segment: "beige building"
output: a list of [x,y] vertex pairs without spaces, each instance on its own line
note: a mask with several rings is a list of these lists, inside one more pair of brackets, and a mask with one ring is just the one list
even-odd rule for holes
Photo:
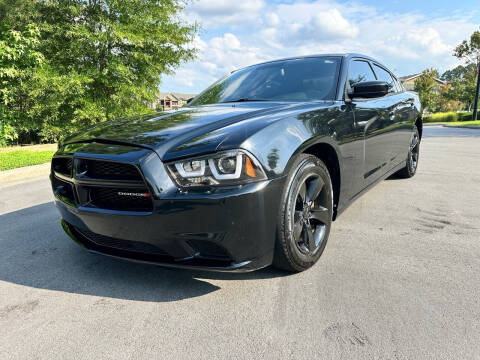
[[151,109],[158,109],[162,107],[164,110],[168,110],[177,109],[187,104],[188,100],[189,100],[197,95],[194,94],[170,93],[160,92],[155,102],[151,104]]
[[[407,76],[399,77],[399,79],[402,83],[404,87],[407,91],[411,91],[414,90],[415,86],[415,80],[422,74],[420,73],[416,74]],[[437,78],[435,78],[436,84],[437,82],[437,86],[434,90],[438,93],[440,93],[441,89],[442,86],[447,85],[447,82]]]

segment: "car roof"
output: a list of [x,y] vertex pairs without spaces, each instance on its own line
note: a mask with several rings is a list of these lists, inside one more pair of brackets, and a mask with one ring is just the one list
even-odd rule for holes
[[388,70],[392,74],[393,74],[386,65],[383,64],[379,61],[369,56],[357,53],[327,53],[323,54],[304,55],[287,57],[273,60],[265,61],[260,63],[254,64],[237,69],[232,71],[232,73],[254,66],[268,64],[280,61],[296,60],[320,57],[339,57],[347,59],[358,58],[364,59],[375,63]]
[[387,69],[389,68],[381,63],[375,59],[366,55],[361,54],[357,53],[322,53],[324,54],[319,54],[305,55],[290,57],[281,58],[267,61],[250,65],[245,67],[234,70],[231,73],[254,66],[283,61],[302,59],[308,58],[325,57],[340,57],[348,59],[353,58],[360,58],[368,60],[376,63]]

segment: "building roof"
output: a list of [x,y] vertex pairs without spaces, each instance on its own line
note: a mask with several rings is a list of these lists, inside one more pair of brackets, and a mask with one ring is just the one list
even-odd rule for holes
[[158,95],[158,99],[177,100],[181,100],[186,101],[196,96],[196,94],[173,93],[162,92],[161,91]]
[[195,97],[198,94],[194,94],[176,93],[172,93],[173,96],[180,100],[182,100],[186,101],[190,99]]
[[[420,76],[421,74],[422,73],[418,73],[416,74],[410,75],[398,77],[398,79],[402,82],[403,82],[407,81],[412,80]],[[447,82],[435,77],[434,80],[439,83],[445,85],[447,84]]]

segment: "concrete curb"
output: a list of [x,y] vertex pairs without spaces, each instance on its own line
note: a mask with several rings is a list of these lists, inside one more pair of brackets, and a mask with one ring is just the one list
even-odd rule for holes
[[45,178],[48,177],[50,170],[50,162],[44,164],[29,166],[10,170],[0,171],[0,187],[8,186],[41,178]]
[[468,129],[473,129],[480,130],[480,126],[462,126],[446,125],[441,125],[444,127],[451,128]]

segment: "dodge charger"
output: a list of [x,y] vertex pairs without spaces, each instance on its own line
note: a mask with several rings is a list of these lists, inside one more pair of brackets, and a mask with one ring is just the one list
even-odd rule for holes
[[103,122],[63,141],[53,159],[50,178],[63,229],[78,244],[89,251],[118,258],[166,266],[224,271],[251,271],[271,265],[289,271],[300,272],[315,264],[324,251],[333,221],[356,199],[377,183],[392,175],[403,178],[414,177],[419,161],[419,150],[422,133],[421,107],[417,93],[407,91],[391,71],[375,59],[359,54],[328,54],[290,58],[262,63],[234,71],[216,82],[180,109]]

